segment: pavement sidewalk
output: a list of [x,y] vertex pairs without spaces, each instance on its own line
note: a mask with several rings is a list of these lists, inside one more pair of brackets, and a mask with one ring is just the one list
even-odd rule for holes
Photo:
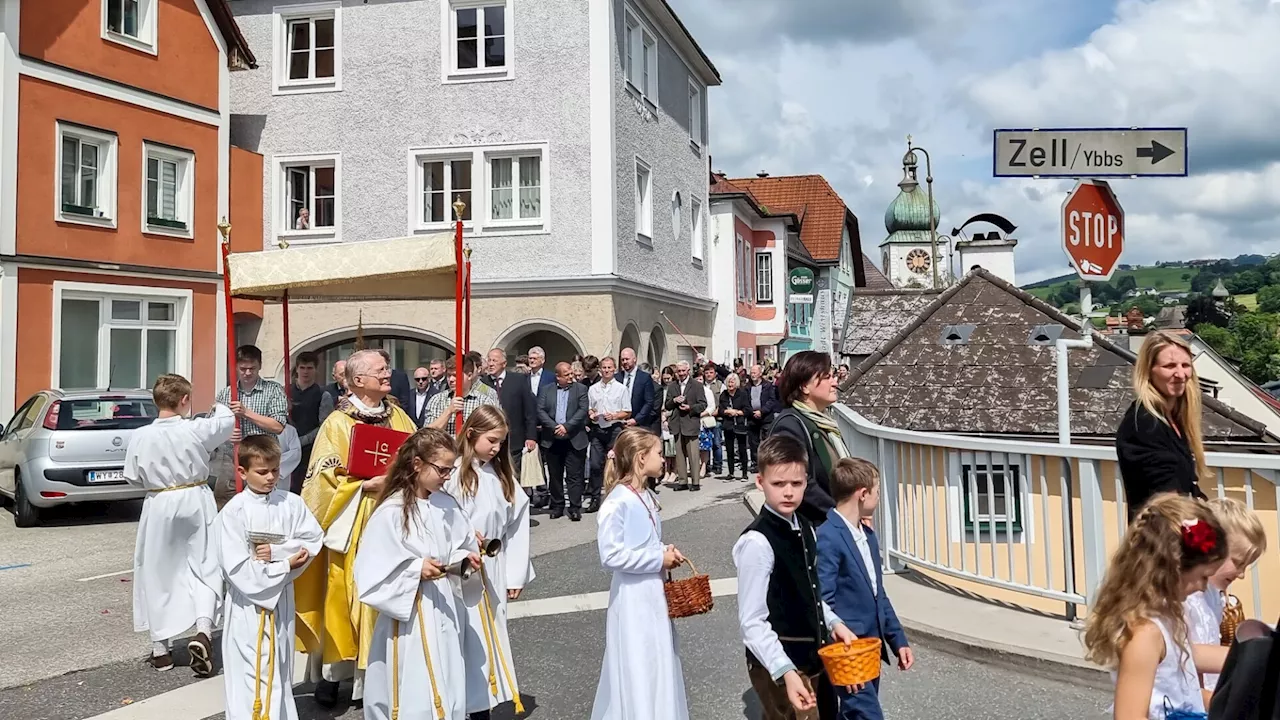
[[[1023,672],[1034,672],[1061,679],[1064,674],[1095,687],[1110,689],[1112,683],[1105,671],[1085,660],[1079,632],[1071,628],[1068,620],[973,597],[952,589],[928,576],[909,571],[884,576],[884,584],[900,620],[910,636],[929,638],[930,644],[966,657],[1007,665]],[[754,514],[763,506],[763,495],[757,488],[744,493],[744,502]]]

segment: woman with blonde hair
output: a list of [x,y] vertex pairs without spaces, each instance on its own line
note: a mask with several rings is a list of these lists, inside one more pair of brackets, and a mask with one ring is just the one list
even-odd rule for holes
[[664,572],[685,561],[678,549],[662,543],[660,507],[646,480],[663,472],[660,438],[644,428],[630,427],[620,434],[606,464],[604,498],[598,517],[598,548],[603,568],[613,573],[606,622],[606,649],[591,718],[597,720],[688,720],[688,707],[674,627],[668,615],[663,582]]
[[1205,709],[1197,673],[1220,673],[1227,648],[1191,644],[1184,616],[1184,602],[1190,594],[1201,591],[1228,556],[1228,537],[1208,504],[1168,494],[1152,499],[1133,522],[1112,559],[1091,606],[1084,637],[1087,660],[1111,670],[1115,685],[1114,720],[1164,720],[1168,718],[1204,718]]
[[1115,437],[1119,466],[1124,483],[1130,522],[1155,494],[1170,492],[1203,499],[1204,495],[1197,483],[1206,474],[1201,425],[1201,392],[1190,345],[1182,338],[1169,331],[1158,331],[1148,336],[1139,353],[1131,375],[1135,398],[1122,420]]
[[534,574],[530,559],[529,502],[522,488],[518,487],[508,445],[508,423],[499,406],[485,405],[479,407],[466,419],[457,437],[458,457],[456,467],[443,489],[455,498],[467,516],[482,550],[491,546],[493,554],[483,558],[485,586],[480,604],[467,607],[467,619],[470,629],[463,637],[463,651],[466,662],[467,710],[470,720],[488,720],[492,708],[513,700],[518,715],[522,710],[507,626],[507,601],[517,599]]

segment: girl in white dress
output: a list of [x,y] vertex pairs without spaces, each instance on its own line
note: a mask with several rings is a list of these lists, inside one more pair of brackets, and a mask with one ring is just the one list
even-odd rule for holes
[[514,700],[516,714],[523,713],[507,627],[507,601],[517,599],[534,574],[530,559],[529,528],[529,502],[523,490],[516,485],[513,466],[507,445],[508,425],[499,406],[482,405],[467,418],[458,437],[459,459],[445,490],[456,499],[466,514],[481,548],[497,547],[496,555],[484,557],[484,594],[479,605],[467,608],[468,627],[462,640],[466,665],[467,711],[471,720],[488,720],[491,708]]
[[396,454],[363,535],[354,566],[354,578],[360,601],[377,610],[364,688],[364,716],[366,720],[464,720],[467,693],[461,642],[467,608],[480,600],[479,557],[475,534],[454,498],[441,490],[451,473],[456,457],[452,437],[442,431],[424,427],[404,442]]
[[605,498],[598,517],[598,545],[602,566],[613,573],[606,624],[606,649],[591,720],[688,720],[688,706],[674,629],[668,615],[663,585],[663,572],[685,561],[683,556],[674,546],[661,543],[660,506],[648,487],[646,478],[661,475],[664,465],[660,438],[647,430],[632,426],[619,435],[605,469]]
[[1178,720],[1207,717],[1196,672],[1219,672],[1225,655],[1205,646],[1190,644],[1183,603],[1190,594],[1205,589],[1207,579],[1217,571],[1228,554],[1227,535],[1209,507],[1202,502],[1167,493],[1152,499],[1133,521],[1112,560],[1091,607],[1084,638],[1087,660],[1111,669],[1115,685],[1114,720]]

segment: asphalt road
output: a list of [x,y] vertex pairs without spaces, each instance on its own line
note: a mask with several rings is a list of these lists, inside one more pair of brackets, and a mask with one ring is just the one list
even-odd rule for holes
[[[147,642],[131,632],[130,585],[117,577],[78,583],[76,579],[127,568],[134,526],[124,508],[122,516],[72,517],[61,526],[14,532],[9,516],[0,517],[0,567],[31,562],[31,566],[0,571],[0,608],[7,616],[0,651],[0,697],[0,717],[33,720],[78,720],[92,717],[195,682],[183,667],[160,675],[142,665]],[[1103,717],[1110,698],[1105,692],[944,653],[917,639],[917,667],[906,674],[886,668],[881,690],[888,718],[975,718],[1067,719]],[[525,617],[512,622],[513,646],[520,684],[525,692],[527,717],[563,720],[589,717],[603,652],[605,613],[604,609]],[[708,615],[676,621],[692,720],[758,719],[758,707],[748,684],[736,622],[736,597],[725,595]],[[733,576],[730,549],[750,515],[736,498],[744,485],[726,483],[698,494],[663,492],[665,535],[715,579]],[[598,567],[592,522],[548,521],[543,515],[534,531],[537,577],[524,598],[533,600],[607,591],[610,578]],[[297,689],[300,720],[358,720],[362,713],[344,701],[333,712],[321,710],[310,698],[308,686]],[[15,615],[37,610],[41,622],[15,621]],[[182,714],[182,718],[224,717],[215,712]],[[494,713],[495,718],[513,718],[509,706]]]

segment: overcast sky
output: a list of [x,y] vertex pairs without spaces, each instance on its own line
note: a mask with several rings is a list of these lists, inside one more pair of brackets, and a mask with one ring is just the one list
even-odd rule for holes
[[863,249],[878,265],[884,210],[896,194],[907,133],[933,154],[936,198],[942,213],[940,230],[946,232],[977,212],[996,211],[1018,225],[1017,270],[1020,284],[1070,271],[1060,248],[1057,214],[1072,181],[991,178],[991,130],[1000,127],[1188,126],[1191,177],[1111,181],[1125,209],[1128,239],[1122,262],[1141,263],[1280,251],[1280,41],[1280,3],[1276,0],[668,0],[723,75],[723,86],[711,89],[710,140],[715,170],[735,175],[820,173],[827,178],[859,217]]

